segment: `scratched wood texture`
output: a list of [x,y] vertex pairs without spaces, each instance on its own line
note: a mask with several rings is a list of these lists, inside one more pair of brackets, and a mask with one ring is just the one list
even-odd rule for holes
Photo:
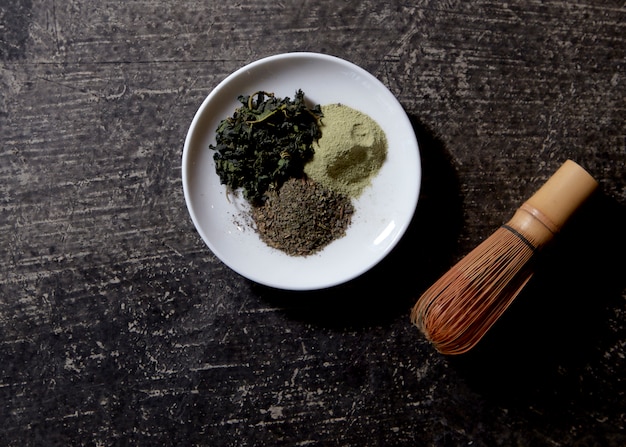
[[[0,0],[0,439],[3,446],[93,446],[116,445],[202,446],[230,445],[453,446],[626,446],[626,303],[626,123],[626,8],[623,1],[596,0],[450,1],[238,1]],[[206,95],[229,73],[260,57],[295,50],[323,52],[346,58],[372,72],[397,96],[411,118],[419,139],[424,173],[420,202],[413,224],[395,252],[374,270],[344,287],[316,293],[283,293],[248,282],[224,266],[202,243],[186,212],[180,177],[182,146],[191,118]],[[422,290],[452,263],[488,235],[569,156],[598,177],[602,189],[572,222],[538,268],[529,288],[474,353],[456,359],[439,356],[408,321],[408,311]]]

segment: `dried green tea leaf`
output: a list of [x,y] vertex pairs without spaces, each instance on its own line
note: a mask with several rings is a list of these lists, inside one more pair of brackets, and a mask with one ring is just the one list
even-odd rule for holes
[[215,151],[214,158],[217,173],[221,182],[234,190],[242,188],[244,197],[254,204],[262,203],[266,192],[271,187],[277,188],[288,179],[302,177],[304,166],[312,157],[314,152],[312,145],[321,135],[319,119],[322,117],[321,106],[307,107],[302,90],[298,90],[293,100],[289,98],[277,98],[274,94],[261,91],[248,96],[239,96],[238,100],[242,105],[236,109],[233,115],[221,121],[216,132],[216,144],[208,146]]

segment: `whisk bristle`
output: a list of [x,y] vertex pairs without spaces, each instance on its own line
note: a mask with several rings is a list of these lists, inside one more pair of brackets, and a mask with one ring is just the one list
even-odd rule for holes
[[425,335],[442,354],[462,354],[474,347],[511,304],[533,275],[533,258],[553,237],[570,216],[597,187],[597,182],[582,168],[569,159],[535,194],[520,207],[510,221],[498,229],[464,258],[455,265],[426,291],[415,304],[411,314],[411,320]]
[[519,293],[533,274],[529,262],[538,247],[532,247],[525,241],[505,227],[501,227],[452,268],[424,293],[413,309],[411,317],[413,322],[426,336],[440,352],[448,354],[461,354],[471,349],[497,320]]

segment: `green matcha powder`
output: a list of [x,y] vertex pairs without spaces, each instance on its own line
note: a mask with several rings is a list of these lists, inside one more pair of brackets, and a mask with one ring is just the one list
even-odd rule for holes
[[308,177],[332,190],[350,197],[358,197],[377,174],[386,159],[387,151],[387,140],[384,132],[376,122],[366,114],[341,104],[329,104],[321,107],[323,113],[321,138],[313,145],[315,152],[312,160],[306,164],[304,170]]

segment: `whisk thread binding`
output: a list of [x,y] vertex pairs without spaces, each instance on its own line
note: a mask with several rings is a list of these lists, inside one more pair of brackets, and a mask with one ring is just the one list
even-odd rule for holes
[[525,236],[515,229],[509,225],[504,223],[501,227],[507,230],[513,234],[517,237],[534,252],[539,248],[536,246],[528,240]]

